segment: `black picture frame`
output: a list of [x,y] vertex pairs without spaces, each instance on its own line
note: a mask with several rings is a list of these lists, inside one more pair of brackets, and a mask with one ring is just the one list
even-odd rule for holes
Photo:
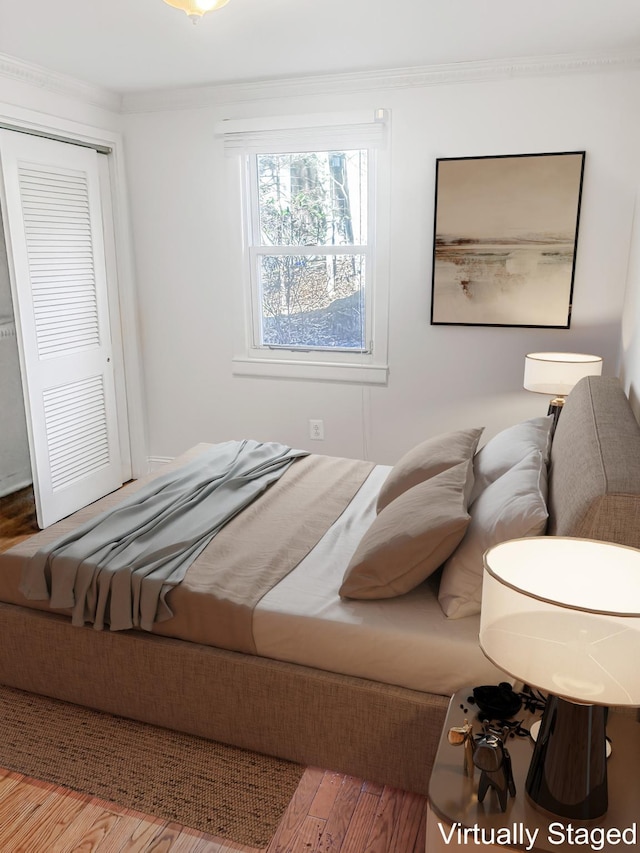
[[466,325],[570,329],[585,158],[585,151],[563,152],[469,157],[437,158],[436,164],[431,313],[431,325]]

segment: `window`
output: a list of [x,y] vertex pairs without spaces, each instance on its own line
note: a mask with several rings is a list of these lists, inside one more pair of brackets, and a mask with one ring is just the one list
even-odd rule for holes
[[227,151],[240,156],[245,196],[245,260],[244,339],[234,360],[234,371],[240,373],[334,379],[364,382],[386,382],[386,322],[387,302],[385,241],[381,232],[381,163],[386,164],[386,157],[380,157],[385,124],[368,113],[365,120],[354,124],[350,118],[335,125],[316,124],[313,117],[300,117],[292,122],[301,126],[234,131],[239,122],[222,122]]
[[254,346],[297,350],[366,351],[369,338],[367,316],[367,150],[327,151],[256,155],[251,158],[250,171],[252,184],[251,273],[254,283],[256,312],[254,335]]

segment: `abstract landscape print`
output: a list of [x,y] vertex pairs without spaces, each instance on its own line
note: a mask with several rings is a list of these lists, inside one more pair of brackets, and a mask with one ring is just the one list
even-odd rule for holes
[[569,328],[585,151],[545,154],[507,155],[488,157],[443,158],[436,161],[436,187],[431,324],[511,326]]

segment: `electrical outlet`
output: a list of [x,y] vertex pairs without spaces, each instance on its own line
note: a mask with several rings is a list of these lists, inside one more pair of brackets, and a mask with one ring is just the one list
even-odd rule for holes
[[323,420],[319,419],[309,419],[309,438],[313,440],[324,440],[324,424]]

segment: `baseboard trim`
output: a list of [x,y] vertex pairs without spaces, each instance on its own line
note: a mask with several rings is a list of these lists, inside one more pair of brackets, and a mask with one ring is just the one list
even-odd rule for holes
[[23,475],[17,476],[10,476],[0,482],[0,498],[24,489],[32,484],[32,477]]
[[147,464],[149,472],[157,470],[163,466],[171,462],[176,457],[154,456],[148,456],[147,459]]

